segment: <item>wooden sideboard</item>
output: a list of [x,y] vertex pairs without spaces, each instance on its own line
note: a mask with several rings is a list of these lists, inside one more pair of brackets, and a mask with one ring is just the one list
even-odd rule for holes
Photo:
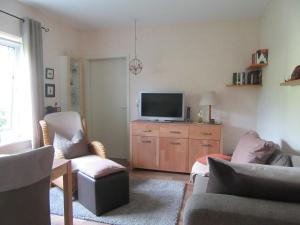
[[202,124],[178,122],[166,123],[137,120],[130,123],[130,162],[131,168],[136,168],[156,170],[175,172],[189,173],[196,159],[207,154],[214,153],[223,153],[223,126],[221,125]]

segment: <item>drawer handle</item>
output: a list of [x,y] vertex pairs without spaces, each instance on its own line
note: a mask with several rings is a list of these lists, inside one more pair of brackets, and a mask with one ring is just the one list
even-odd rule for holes
[[172,145],[181,145],[181,143],[177,142],[171,142]]
[[210,144],[201,144],[201,147],[212,147],[212,145]]
[[170,131],[170,133],[176,134],[180,134],[182,132],[178,131]]
[[145,141],[142,141],[142,143],[151,143],[151,141],[149,140]]
[[145,130],[142,132],[148,133],[152,132],[152,130],[148,129],[150,130]]
[[213,134],[209,132],[208,132],[202,132],[202,135],[207,136],[209,136]]

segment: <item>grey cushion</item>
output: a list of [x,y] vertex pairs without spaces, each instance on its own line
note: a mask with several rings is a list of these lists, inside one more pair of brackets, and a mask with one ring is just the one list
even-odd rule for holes
[[65,158],[70,159],[75,158],[89,154],[87,143],[86,143],[83,132],[79,129],[74,135],[71,140],[69,140],[61,135],[57,133],[55,133],[54,138],[53,145],[55,149],[57,149],[61,150]]
[[291,160],[289,155],[279,150],[276,150],[267,161],[266,164],[276,166],[285,166],[289,167],[292,166]]
[[291,167],[283,167],[254,164],[242,164],[232,163],[217,159],[209,158],[210,175],[207,187],[207,192],[212,193],[235,195],[256,198],[292,202],[300,202],[300,169]]

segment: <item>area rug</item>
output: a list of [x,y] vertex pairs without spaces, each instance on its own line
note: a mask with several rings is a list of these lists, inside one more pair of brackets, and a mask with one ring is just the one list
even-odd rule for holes
[[[73,201],[73,217],[75,218],[116,225],[176,225],[178,220],[185,189],[185,183],[178,181],[147,179],[136,179],[130,179],[130,203],[107,213],[99,217],[96,216],[85,208],[77,201]],[[63,192],[58,188],[52,188],[50,191],[50,204],[51,214],[63,215]]]

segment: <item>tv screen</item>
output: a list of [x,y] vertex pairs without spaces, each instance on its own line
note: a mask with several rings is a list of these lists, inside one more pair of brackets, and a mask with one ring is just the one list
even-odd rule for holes
[[183,120],[184,118],[183,112],[184,106],[184,100],[183,93],[141,93],[141,105],[140,110],[142,119],[143,118],[163,120]]

